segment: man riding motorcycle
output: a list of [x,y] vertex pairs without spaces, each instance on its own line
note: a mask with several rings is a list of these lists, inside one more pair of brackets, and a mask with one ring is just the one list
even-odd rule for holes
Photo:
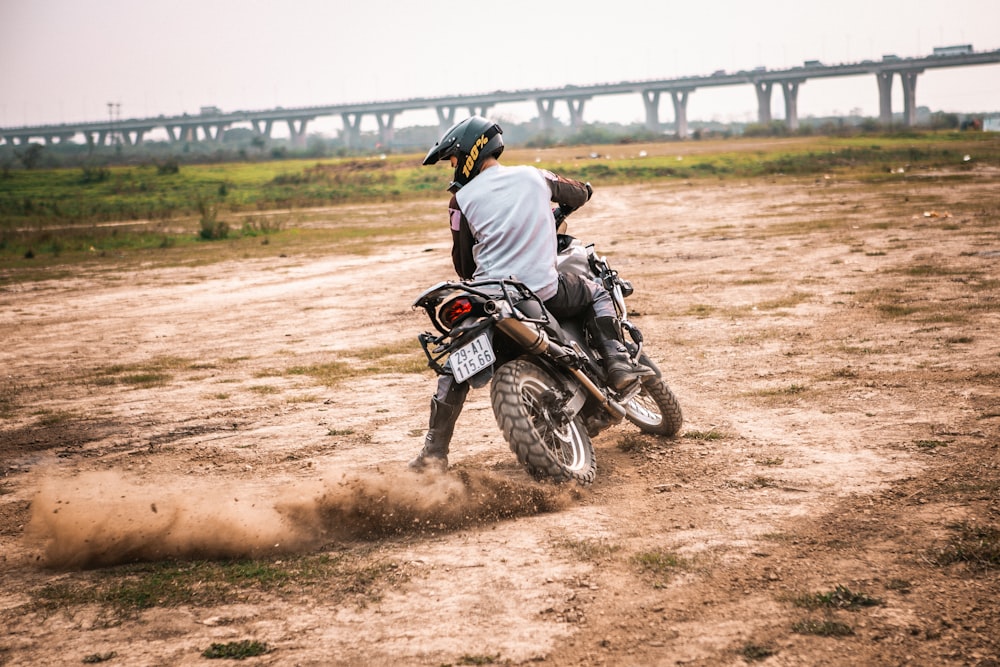
[[[557,320],[586,314],[588,332],[596,340],[611,386],[620,391],[645,376],[654,374],[649,367],[633,364],[623,343],[610,296],[602,285],[577,274],[561,274],[556,270],[557,236],[551,205],[555,203],[566,212],[577,209],[591,198],[592,186],[531,166],[504,166],[497,161],[504,149],[501,126],[477,115],[453,125],[428,152],[422,165],[431,165],[447,158],[455,170],[448,212],[453,240],[452,261],[461,279],[516,278],[528,286]],[[439,376],[436,393],[431,401],[429,426],[421,452],[408,464],[411,469],[446,469],[451,438],[469,390],[468,383],[456,383],[450,374]]]

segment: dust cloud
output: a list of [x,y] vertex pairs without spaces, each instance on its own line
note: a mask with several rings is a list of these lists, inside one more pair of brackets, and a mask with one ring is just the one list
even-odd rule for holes
[[339,539],[371,539],[416,532],[445,530],[563,509],[580,493],[577,489],[515,481],[485,472],[458,471],[445,474],[385,473],[325,474],[321,479],[256,482],[216,481],[209,485],[180,477],[129,478],[117,472],[92,472],[70,477],[47,476],[33,502],[25,539],[41,566],[64,570],[100,567],[137,561],[263,557],[309,551]]

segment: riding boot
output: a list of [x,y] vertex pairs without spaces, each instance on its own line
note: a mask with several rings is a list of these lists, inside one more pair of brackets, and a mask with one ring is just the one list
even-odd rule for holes
[[654,371],[646,366],[632,361],[624,344],[615,318],[606,316],[592,318],[591,332],[596,338],[598,343],[597,347],[601,354],[609,385],[617,391],[621,391],[633,383],[646,376],[655,375]]
[[410,469],[420,471],[431,468],[441,471],[447,470],[450,444],[456,423],[461,412],[468,389],[467,384],[456,385],[450,376],[443,377],[438,393],[431,401],[429,424],[423,447],[418,455],[407,464]]

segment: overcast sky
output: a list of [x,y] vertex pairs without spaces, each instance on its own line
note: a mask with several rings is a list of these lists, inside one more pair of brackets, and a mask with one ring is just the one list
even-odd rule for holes
[[[208,104],[228,111],[331,104],[707,74],[717,70],[791,67],[813,58],[828,64],[878,59],[890,53],[905,57],[929,54],[935,46],[971,43],[976,50],[1000,50],[1000,0],[843,0],[836,2],[781,0],[680,2],[665,0],[504,0],[490,3],[419,0],[0,0],[0,127],[109,119],[108,102],[114,102],[120,119],[196,112]],[[1000,111],[1000,65],[926,71],[917,81],[917,103],[937,111]],[[799,117],[856,111],[868,116],[878,116],[877,84],[873,75],[810,81],[799,88]],[[689,120],[753,120],[757,114],[753,87],[745,86],[693,91],[688,106]],[[640,96],[596,98],[585,106],[585,120],[640,121],[645,117]],[[494,107],[490,115],[520,121],[536,115],[533,104]],[[437,122],[433,112],[406,112],[396,119],[396,126]],[[902,111],[901,84],[895,79],[893,110]],[[672,121],[672,106],[661,101],[660,120]],[[783,117],[782,96],[774,92],[774,117]],[[334,132],[340,119],[330,119]]]

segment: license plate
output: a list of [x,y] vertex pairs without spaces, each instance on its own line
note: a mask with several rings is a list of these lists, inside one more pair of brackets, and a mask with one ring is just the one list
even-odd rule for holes
[[449,360],[452,372],[457,382],[463,382],[493,364],[497,360],[488,335],[485,331],[469,343],[451,353]]

